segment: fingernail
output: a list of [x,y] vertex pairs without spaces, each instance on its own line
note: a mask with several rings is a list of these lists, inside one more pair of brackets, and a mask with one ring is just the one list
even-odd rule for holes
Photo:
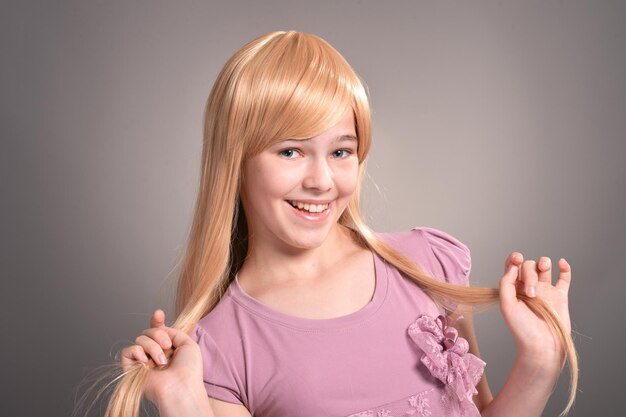
[[534,286],[531,286],[527,287],[527,296],[531,297],[535,297],[536,295],[536,291]]
[[159,354],[158,357],[159,361],[162,365],[166,365],[167,364],[167,360],[164,354]]

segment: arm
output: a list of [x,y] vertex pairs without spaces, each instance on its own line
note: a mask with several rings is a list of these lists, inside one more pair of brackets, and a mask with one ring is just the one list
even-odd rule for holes
[[[251,417],[249,411],[242,405],[225,402],[208,397],[204,387],[202,372],[202,357],[199,345],[185,333],[177,329],[165,326],[165,314],[160,310],[156,310],[151,321],[151,328],[146,330],[136,339],[135,344],[122,350],[122,367],[126,372],[138,363],[148,364],[150,356],[157,365],[149,371],[146,378],[143,392],[145,397],[156,405],[161,417]],[[169,349],[173,349],[172,355],[167,360],[164,352]]]
[[[539,258],[539,266],[533,261],[524,262],[520,253],[514,253],[508,258],[505,268],[505,273],[500,283],[500,306],[504,317],[515,338],[518,350],[518,355],[507,381],[495,398],[491,402],[489,389],[484,377],[478,385],[478,394],[475,401],[483,417],[539,417],[543,411],[561,371],[564,355],[563,348],[553,335],[545,323],[529,310],[525,303],[517,299],[516,293],[524,291],[529,296],[541,297],[552,306],[568,329],[570,328],[567,300],[567,293],[571,277],[570,265],[563,258],[559,263],[559,276],[556,286],[551,286],[551,266],[549,258]],[[472,353],[477,354],[477,344],[471,321],[462,320],[459,326],[459,331],[469,342]]]
[[[501,390],[494,399],[487,381],[486,373],[483,374],[476,388],[478,393],[473,399],[482,417],[501,416],[511,417],[516,416],[524,417],[533,416],[540,416],[548,400],[553,387],[560,373],[560,368],[550,370],[543,365],[541,356],[536,357],[528,356],[524,357],[518,356],[509,376]],[[458,322],[457,327],[460,336],[468,341],[471,353],[480,357],[480,353],[471,318],[464,314],[464,319]]]

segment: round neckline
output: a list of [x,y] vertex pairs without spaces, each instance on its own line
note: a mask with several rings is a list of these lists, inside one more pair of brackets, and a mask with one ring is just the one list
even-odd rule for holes
[[325,319],[313,319],[294,316],[276,310],[259,301],[246,293],[240,285],[236,276],[229,286],[228,293],[235,302],[249,312],[255,315],[277,324],[289,327],[310,330],[319,330],[343,328],[359,323],[367,319],[379,310],[386,298],[388,283],[387,268],[383,260],[373,251],[371,251],[374,263],[375,277],[375,287],[373,295],[369,303],[353,313],[337,317]]

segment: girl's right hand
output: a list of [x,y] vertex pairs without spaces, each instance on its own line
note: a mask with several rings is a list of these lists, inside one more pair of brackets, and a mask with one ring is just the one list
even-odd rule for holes
[[[202,360],[199,346],[191,337],[182,331],[174,328],[165,326],[165,313],[159,309],[153,313],[149,329],[144,330],[135,340],[135,344],[125,348],[121,351],[121,364],[124,371],[128,371],[139,364],[149,365],[150,357],[156,365],[149,371],[144,390],[144,395],[158,407],[166,400],[178,398],[190,389],[194,391],[203,390]],[[173,352],[168,359],[166,353],[170,353],[173,348]]]

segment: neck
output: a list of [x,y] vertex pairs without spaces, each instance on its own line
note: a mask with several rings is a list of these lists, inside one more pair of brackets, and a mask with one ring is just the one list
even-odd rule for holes
[[283,245],[263,244],[253,239],[249,240],[248,254],[244,263],[238,274],[240,282],[249,280],[253,280],[258,284],[266,285],[286,283],[293,281],[304,283],[316,280],[343,260],[347,254],[360,247],[352,236],[352,232],[346,227],[336,224],[322,244],[318,247],[307,249],[294,248]]

